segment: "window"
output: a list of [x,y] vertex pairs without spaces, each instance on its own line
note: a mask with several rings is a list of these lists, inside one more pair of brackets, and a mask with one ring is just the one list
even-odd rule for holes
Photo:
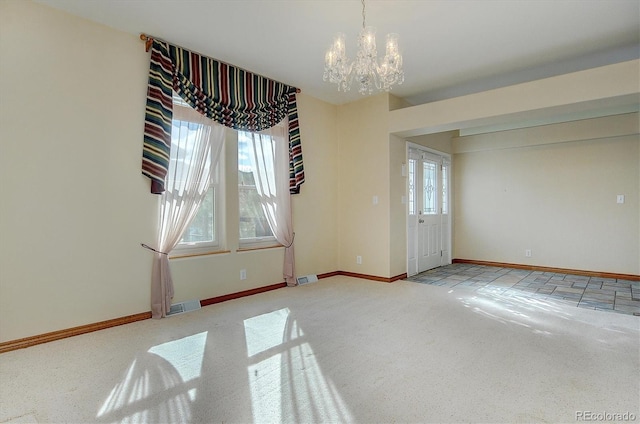
[[442,214],[448,214],[449,208],[448,194],[449,190],[448,185],[448,178],[449,168],[447,164],[443,164],[442,167]]
[[408,175],[409,183],[408,181],[409,187],[409,192],[408,196],[409,200],[409,215],[416,215],[416,194],[415,189],[416,167],[416,159],[409,159],[409,170]]
[[213,243],[217,245],[217,237],[215,225],[215,207],[216,203],[215,194],[215,187],[211,184],[207,193],[200,206],[196,215],[184,233],[179,244],[188,245],[192,245],[206,243]]
[[[218,164],[211,174],[211,181],[205,197],[199,207],[195,216],[183,234],[181,240],[174,250],[177,254],[217,250],[221,244],[220,230],[222,224],[220,203],[223,203],[223,191],[221,182],[223,173],[220,169],[225,160],[221,157]],[[200,118],[198,113],[176,96],[174,96],[174,116],[172,122],[172,147],[170,153],[170,167],[175,167],[177,163],[187,160],[190,156],[189,152],[190,142],[199,126],[198,122]],[[211,166],[211,154],[207,166]]]
[[[226,246],[226,235],[237,233],[240,248],[254,248],[280,246],[272,232],[262,204],[254,175],[253,143],[255,134],[247,131],[234,130],[226,128],[226,139],[230,149],[235,148],[236,140],[238,153],[237,170],[234,164],[225,169],[224,153],[220,153],[218,164],[212,173],[209,188],[193,219],[183,233],[179,243],[173,251],[175,256],[218,251]],[[185,103],[178,97],[174,95],[174,104],[172,126],[172,144],[169,167],[177,175],[188,171],[195,133],[201,128],[202,116]],[[226,209],[234,213],[233,208],[227,209],[226,202],[225,184],[233,184],[233,172],[237,172],[238,181],[238,229],[225,228],[224,216]],[[208,167],[217,155],[212,149]],[[272,136],[265,133],[260,133],[261,141]],[[274,170],[272,162],[268,167]],[[233,189],[231,185],[226,190]],[[265,171],[261,165],[261,172]]]
[[242,131],[238,131],[238,180],[239,202],[239,233],[240,245],[244,247],[252,246],[269,246],[276,245],[277,243],[269,225],[261,204],[254,177],[254,171],[248,147],[252,141],[253,133]]
[[437,163],[425,160],[423,163],[423,212],[427,215],[437,214],[437,196],[436,198],[437,188],[436,184],[437,182]]

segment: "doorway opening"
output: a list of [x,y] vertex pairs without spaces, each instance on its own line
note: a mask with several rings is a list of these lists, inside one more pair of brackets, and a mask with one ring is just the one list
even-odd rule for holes
[[408,276],[414,275],[427,270],[451,263],[451,157],[412,143],[408,143],[407,186],[407,272]]

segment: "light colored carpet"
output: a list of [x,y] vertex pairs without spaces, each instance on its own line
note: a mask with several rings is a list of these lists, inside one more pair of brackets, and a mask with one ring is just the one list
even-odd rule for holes
[[389,284],[344,277],[333,277],[308,285],[275,291],[207,307],[200,310],[162,320],[149,320],[0,355],[0,422],[53,422],[100,423],[123,422],[209,423],[220,422],[575,422],[580,414],[632,414],[639,420],[640,330],[638,317],[577,308],[557,302],[447,288],[402,281]]

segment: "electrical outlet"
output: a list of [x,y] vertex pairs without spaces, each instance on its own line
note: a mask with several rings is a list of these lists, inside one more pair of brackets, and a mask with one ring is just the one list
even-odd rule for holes
[[526,249],[525,252],[525,257],[532,257],[532,251],[530,249]]
[[247,278],[247,274],[246,269],[241,269],[240,272],[240,280],[246,280]]
[[362,264],[362,256],[356,256],[356,263],[358,264]]

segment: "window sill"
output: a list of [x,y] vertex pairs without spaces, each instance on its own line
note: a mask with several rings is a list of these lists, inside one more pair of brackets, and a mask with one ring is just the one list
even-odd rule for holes
[[264,246],[259,246],[249,247],[251,246],[244,247],[240,247],[236,250],[238,253],[252,251],[269,249],[284,248],[284,246],[280,244],[274,244],[276,245]]
[[221,251],[198,252],[180,252],[173,255],[170,255],[169,259],[175,259],[195,257],[203,256],[216,255],[221,254],[232,253],[228,250],[223,250]]

